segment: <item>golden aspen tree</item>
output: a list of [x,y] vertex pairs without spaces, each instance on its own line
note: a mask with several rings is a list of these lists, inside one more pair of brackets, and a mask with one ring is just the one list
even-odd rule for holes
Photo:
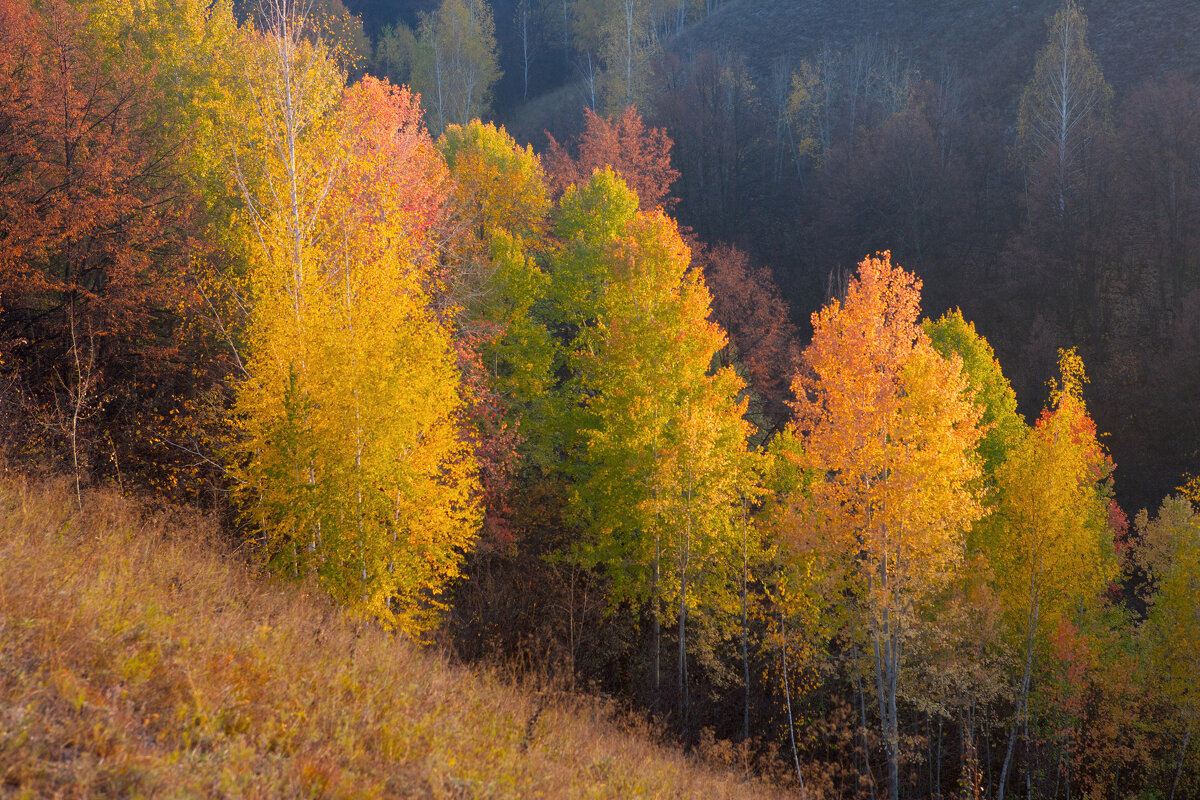
[[1004,796],[1018,735],[1028,722],[1030,690],[1040,648],[1058,624],[1082,607],[1095,602],[1117,573],[1111,533],[1108,528],[1109,478],[1114,466],[1097,439],[1096,427],[1087,413],[1081,392],[1086,379],[1081,358],[1072,350],[1060,352],[1060,380],[1053,383],[1050,402],[1024,440],[1011,451],[996,473],[998,495],[982,544],[996,577],[997,591],[1007,612],[1009,630],[1020,643],[1022,654],[1021,674],[1015,693],[1015,713],[999,781],[998,798]]
[[473,543],[478,523],[474,458],[460,430],[461,392],[448,329],[430,308],[425,240],[443,200],[445,169],[422,125],[417,100],[408,92],[369,78],[347,90],[327,50],[306,35],[303,17],[281,0],[264,32],[250,39],[245,67],[257,117],[231,148],[232,173],[245,198],[250,319],[245,336],[245,378],[238,384],[234,413],[240,436],[229,452],[243,514],[262,534],[269,553],[284,572],[315,573],[320,584],[351,609],[417,636],[435,620],[442,588],[457,575],[464,551]]
[[959,359],[944,360],[934,349],[918,324],[920,280],[892,263],[888,252],[862,261],[842,303],[835,300],[813,316],[814,338],[804,354],[804,368],[796,382],[796,429],[801,437],[807,467],[817,473],[805,502],[804,523],[815,531],[830,563],[839,564],[859,609],[872,658],[883,742],[888,761],[890,797],[898,799],[900,747],[898,716],[904,649],[922,623],[922,610],[952,578],[963,559],[965,533],[982,513],[976,487],[980,469],[976,449],[981,411],[973,403]]

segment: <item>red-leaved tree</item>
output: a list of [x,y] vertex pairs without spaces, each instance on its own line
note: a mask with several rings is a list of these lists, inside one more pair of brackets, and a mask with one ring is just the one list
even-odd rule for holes
[[574,157],[548,133],[549,147],[545,157],[545,162],[553,190],[559,194],[571,185],[585,182],[595,170],[610,166],[638,196],[642,209],[649,210],[660,207],[669,212],[677,202],[670,194],[672,184],[679,178],[679,172],[671,166],[672,141],[663,128],[648,128],[635,107],[631,105],[617,118],[610,120],[598,115],[590,109],[585,109],[585,129],[577,143],[578,156]]

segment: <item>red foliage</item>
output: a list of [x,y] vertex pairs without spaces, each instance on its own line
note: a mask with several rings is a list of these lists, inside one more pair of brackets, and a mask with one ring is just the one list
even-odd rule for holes
[[83,451],[88,443],[102,448],[104,461],[117,462],[115,438],[140,447],[147,439],[134,433],[140,419],[169,405],[166,397],[177,390],[194,392],[195,368],[181,355],[182,319],[199,298],[184,278],[193,244],[190,234],[191,209],[174,172],[174,145],[165,141],[155,119],[163,104],[151,74],[118,44],[118,56],[105,52],[107,44],[88,39],[84,10],[61,0],[35,5],[26,0],[0,0],[0,328],[9,367],[18,371],[43,432],[42,446],[70,436],[82,467],[97,459]]
[[353,180],[344,181],[357,195],[347,206],[369,215],[378,213],[369,195],[380,186],[405,198],[404,209],[409,215],[405,223],[414,240],[425,241],[422,235],[443,218],[448,187],[446,171],[424,126],[419,100],[407,87],[399,87],[369,75],[346,89],[342,101],[346,119],[351,131],[353,147],[346,167],[353,172]]
[[578,142],[578,158],[574,158],[548,133],[549,147],[544,159],[553,190],[560,193],[570,186],[587,180],[595,170],[611,166],[638,196],[642,208],[649,211],[660,207],[669,212],[678,201],[670,195],[671,186],[679,178],[679,172],[671,166],[671,150],[673,143],[664,129],[646,127],[635,106],[629,106],[618,119],[608,120],[585,108],[586,127]]
[[765,414],[773,424],[782,424],[790,414],[791,384],[801,362],[797,328],[789,317],[789,310],[768,268],[751,266],[747,255],[733,246],[719,244],[715,246],[697,248],[693,262],[702,268],[712,297],[711,305],[714,318],[726,331],[748,373],[748,382],[763,399]]
[[482,351],[487,344],[496,340],[504,332],[496,325],[481,325],[477,330],[461,332],[455,341],[456,355],[468,401],[465,414],[474,447],[482,491],[482,505],[485,510],[484,533],[478,546],[503,548],[517,541],[511,522],[512,512],[508,502],[513,493],[518,457],[517,449],[522,439],[505,398],[491,386],[491,376],[482,359]]

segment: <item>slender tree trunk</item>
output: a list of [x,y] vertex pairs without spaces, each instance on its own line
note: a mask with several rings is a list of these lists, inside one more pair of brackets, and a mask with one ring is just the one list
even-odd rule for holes
[[563,58],[564,70],[568,68],[569,64],[569,44],[568,40],[569,32],[568,0],[562,0],[563,47]]
[[861,719],[861,733],[863,744],[863,760],[865,772],[870,789],[872,800],[876,799],[875,782],[869,759],[868,723],[865,705],[865,693],[863,687],[861,673],[858,662],[857,646],[852,644],[852,652],[855,664],[854,668],[859,700]]
[[76,320],[74,289],[72,289],[68,312],[72,354],[75,368],[75,390],[69,393],[72,404],[72,411],[69,435],[73,461],[75,486],[79,511],[83,512],[81,489],[81,468],[78,441],[78,429],[90,380],[90,365],[86,378],[79,349]]
[[661,554],[661,541],[656,528],[655,539],[655,552],[653,570],[653,587],[652,591],[654,600],[652,627],[652,650],[653,672],[652,679],[654,703],[657,709],[661,698],[661,626],[662,604],[661,595],[659,589]]
[[936,754],[936,780],[935,785],[937,797],[941,797],[942,771],[943,730],[944,718],[939,715],[938,726],[938,732]]
[[1032,800],[1032,757],[1030,751],[1029,720],[1029,715],[1026,714],[1024,720],[1024,741],[1026,762],[1025,777],[1027,792],[1027,800]]
[[[898,683],[900,633],[898,621],[892,619],[893,609],[885,605],[883,612],[882,631],[872,618],[873,643],[877,685],[886,756],[888,760],[889,796],[892,800],[899,800],[898,733],[896,694]],[[884,553],[880,568],[880,578],[882,586],[886,594],[889,575],[889,557]]]
[[529,70],[529,43],[528,22],[529,10],[527,5],[522,5],[520,10],[521,16],[521,30],[522,46],[523,68],[523,102],[527,102],[528,96]]
[[780,608],[781,659],[789,733],[795,768],[801,791],[801,798],[806,800],[807,794],[798,757],[798,751],[795,737],[794,724],[790,692],[786,651],[786,632],[784,622],[783,606],[781,601]]
[[634,95],[634,0],[625,0],[625,101],[626,107],[631,102]]
[[687,493],[685,499],[686,507],[679,575],[680,585],[678,635],[678,692],[679,720],[685,736],[687,732],[689,707],[686,644],[686,619],[687,605],[686,601],[687,573],[690,557],[690,544],[692,505],[692,477],[689,469]]
[[1023,716],[1027,716],[1028,697],[1034,658],[1034,641],[1039,609],[1037,586],[1036,568],[1031,575],[1031,590],[1032,602],[1030,608],[1026,661],[1019,693],[1016,714],[1010,734],[1005,757],[998,783],[997,800],[1004,800],[1007,781],[1012,762],[1016,740]]
[[1184,763],[1192,731],[1190,723],[1186,732],[1173,782],[1171,791],[1168,800],[1174,800],[1175,795]]

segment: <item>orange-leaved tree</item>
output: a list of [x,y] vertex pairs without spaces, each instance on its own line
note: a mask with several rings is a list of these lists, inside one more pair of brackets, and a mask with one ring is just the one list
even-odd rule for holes
[[702,267],[711,294],[714,319],[727,331],[734,357],[745,366],[749,383],[761,400],[760,427],[777,430],[784,425],[790,415],[791,381],[799,365],[800,351],[796,326],[790,319],[788,305],[767,266],[753,267],[746,253],[731,245],[720,244],[702,248],[693,257]]
[[801,500],[803,521],[817,533],[815,544],[830,567],[840,571],[856,608],[855,639],[862,636],[871,652],[891,798],[898,798],[900,745],[898,715],[904,649],[922,624],[922,614],[963,561],[965,533],[982,512],[977,492],[980,409],[973,403],[959,358],[942,359],[918,324],[920,279],[893,264],[887,252],[864,260],[848,287],[844,302],[834,301],[812,316],[814,334],[796,383],[795,428],[801,438],[805,465],[819,476]]
[[585,108],[585,130],[578,140],[578,157],[574,158],[551,135],[546,159],[554,190],[561,192],[571,185],[586,182],[593,172],[607,166],[612,168],[638,196],[641,207],[650,211],[660,206],[669,211],[677,201],[670,195],[671,186],[679,177],[679,172],[672,167],[670,156],[672,141],[663,128],[647,128],[636,107],[631,105],[616,119],[607,119]]
[[196,300],[183,281],[189,254],[189,199],[175,171],[175,144],[162,137],[153,117],[163,100],[153,71],[129,53],[129,38],[121,31],[108,38],[95,33],[86,8],[66,2],[29,3],[22,0],[1,0],[0,5],[0,235],[0,335],[13,367],[19,370],[53,454],[61,448],[74,468],[77,488],[101,458],[119,464],[114,441],[134,446],[136,420],[165,399],[157,382],[182,371],[173,342],[174,330]]

